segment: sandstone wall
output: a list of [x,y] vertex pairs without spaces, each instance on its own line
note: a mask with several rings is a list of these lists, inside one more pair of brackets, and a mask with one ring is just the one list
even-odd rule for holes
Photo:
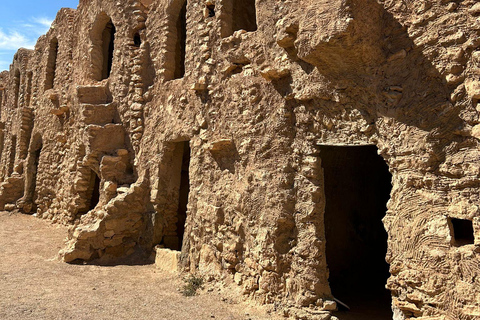
[[[69,241],[62,254],[66,262],[100,259],[104,261],[149,251],[157,244],[182,251],[180,264],[185,271],[206,273],[213,279],[234,280],[244,294],[258,301],[288,306],[291,317],[328,319],[333,297],[328,282],[324,218],[325,196],[320,145],[376,145],[393,175],[391,196],[383,223],[388,233],[388,260],[391,275],[386,286],[392,291],[394,319],[474,319],[480,315],[478,281],[479,270],[480,214],[478,206],[480,117],[476,106],[480,97],[479,60],[480,6],[474,1],[382,1],[336,0],[256,1],[256,13],[239,11],[232,0],[191,0],[186,3],[180,0],[128,1],[82,0],[77,10],[61,9],[50,31],[38,41],[34,51],[19,50],[9,71],[0,74],[1,116],[0,205],[7,210],[17,209],[72,226]],[[454,242],[451,218],[473,221],[475,243],[461,246]],[[181,169],[189,171],[189,189],[183,246],[177,213],[182,192]],[[105,71],[110,35],[115,30],[111,70]],[[181,47],[185,30],[185,55]]]

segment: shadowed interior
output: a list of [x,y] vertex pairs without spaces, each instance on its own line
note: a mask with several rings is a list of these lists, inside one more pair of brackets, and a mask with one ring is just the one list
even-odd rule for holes
[[459,219],[453,218],[449,218],[449,224],[453,241],[453,245],[458,247],[465,245],[474,244],[474,233],[473,224],[471,220]]
[[233,16],[232,14],[233,22],[233,30],[234,32],[242,29],[248,32],[257,31],[256,12],[256,7],[255,0],[234,0],[233,3]]
[[102,79],[106,79],[109,78],[112,69],[114,50],[114,43],[116,30],[114,25],[111,20],[110,20],[105,27],[102,34],[103,48],[103,55],[104,59],[103,64],[104,62],[102,73]]
[[166,197],[166,202],[161,205],[163,212],[163,218],[165,222],[165,228],[163,231],[163,238],[162,243],[166,248],[174,250],[181,250],[183,243],[185,224],[187,216],[187,207],[190,188],[189,170],[191,151],[189,141],[174,142],[169,152],[168,177],[165,177],[168,187],[171,192]]
[[42,146],[41,146],[35,151],[34,156],[34,164],[33,173],[32,184],[31,188],[30,193],[35,201],[34,203],[36,203],[38,199],[37,188],[37,178],[39,162],[42,148]]
[[324,174],[326,203],[325,214],[327,263],[330,271],[329,281],[333,296],[350,307],[349,311],[339,304],[338,317],[343,320],[353,319],[357,320],[368,319],[392,319],[390,292],[384,288],[389,275],[389,267],[385,260],[387,248],[387,234],[382,223],[382,219],[386,213],[386,206],[391,190],[391,175],[385,162],[378,154],[375,146],[344,147],[334,146],[321,146],[320,153]]
[[176,25],[177,36],[176,45],[175,64],[174,79],[184,78],[185,73],[185,67],[186,45],[187,28],[186,23],[186,15],[187,1],[185,1],[183,5],[177,20]]
[[100,197],[100,179],[98,175],[92,170],[91,172],[90,185],[88,191],[87,191],[90,196],[90,200],[89,211],[94,209],[97,205],[99,201]]

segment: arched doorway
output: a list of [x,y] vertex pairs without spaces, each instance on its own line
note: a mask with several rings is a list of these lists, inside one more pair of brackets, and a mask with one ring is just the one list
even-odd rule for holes
[[102,12],[97,18],[90,33],[90,37],[92,42],[91,59],[91,77],[95,80],[100,81],[109,78],[113,67],[114,57],[114,48],[116,28],[111,18],[106,13]]

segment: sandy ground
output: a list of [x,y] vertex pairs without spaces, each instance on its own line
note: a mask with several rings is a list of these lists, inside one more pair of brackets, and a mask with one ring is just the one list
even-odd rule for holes
[[178,290],[184,284],[179,277],[157,271],[153,265],[108,267],[87,265],[71,265],[58,261],[56,257],[63,244],[68,231],[65,226],[52,225],[48,222],[26,215],[0,212],[0,319],[162,319],[177,320],[192,319],[250,320],[271,319],[279,320],[278,316],[270,315],[263,309],[239,302],[231,297],[226,299],[219,290],[203,290],[197,297],[183,297]]

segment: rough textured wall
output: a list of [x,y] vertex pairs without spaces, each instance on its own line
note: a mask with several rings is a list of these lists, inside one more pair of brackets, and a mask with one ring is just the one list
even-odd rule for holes
[[[189,272],[200,271],[214,278],[233,279],[245,295],[262,302],[289,306],[291,317],[327,319],[334,303],[328,280],[324,218],[325,196],[320,145],[376,145],[393,175],[391,196],[383,223],[388,233],[388,260],[391,275],[386,286],[392,291],[394,319],[474,319],[480,315],[479,266],[480,213],[478,208],[480,123],[478,101],[480,97],[479,60],[480,5],[474,1],[410,1],[336,0],[256,1],[256,10],[243,10],[232,0],[200,1],[162,0],[113,2],[98,0],[82,0],[77,10],[62,9],[47,35],[40,38],[34,51],[19,50],[9,72],[0,74],[1,135],[0,204],[7,210],[17,209],[72,226],[69,242],[62,253],[65,261],[111,259],[149,251],[157,244],[182,251],[180,265]],[[462,246],[454,240],[452,219],[472,221],[476,241]],[[182,217],[179,208],[185,205],[181,172],[188,171],[188,204]],[[107,45],[114,37],[112,53]],[[186,218],[183,242],[180,235]]]

